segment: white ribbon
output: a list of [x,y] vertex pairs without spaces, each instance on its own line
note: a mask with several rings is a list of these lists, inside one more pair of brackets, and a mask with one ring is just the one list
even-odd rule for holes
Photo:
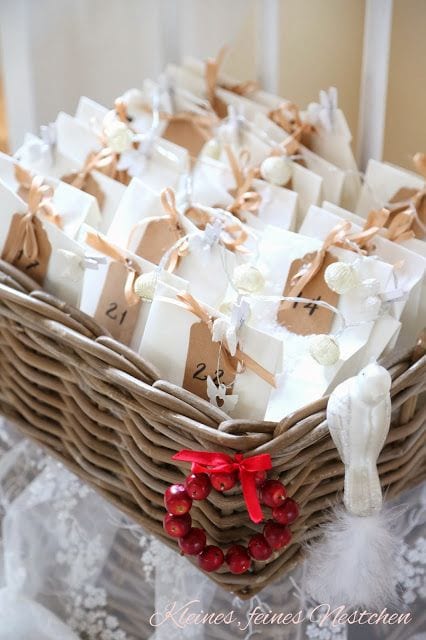
[[331,87],[327,90],[320,90],[319,97],[319,103],[314,102],[309,104],[307,110],[308,121],[315,125],[321,125],[328,132],[333,132],[336,114],[338,106],[338,92],[335,87]]

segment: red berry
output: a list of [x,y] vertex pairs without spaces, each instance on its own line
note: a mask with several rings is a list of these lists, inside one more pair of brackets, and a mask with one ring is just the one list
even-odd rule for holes
[[234,545],[228,550],[225,558],[231,573],[237,574],[241,574],[247,572],[251,565],[251,560],[249,555],[247,549],[241,545]]
[[254,560],[263,561],[268,559],[272,554],[272,550],[268,542],[264,536],[260,533],[251,537],[248,544],[248,549],[249,553]]
[[254,477],[256,486],[259,487],[261,487],[266,480],[266,475],[267,477],[266,471],[262,470],[264,471],[258,471],[256,472]]
[[170,514],[177,515],[183,515],[189,512],[192,505],[192,501],[185,489],[184,485],[180,484],[174,484],[167,488],[164,497],[164,503],[167,510]]
[[199,565],[204,571],[209,572],[217,570],[223,564],[224,560],[224,555],[222,551],[219,547],[212,545],[207,545],[204,549],[198,556],[198,561]]
[[192,519],[189,513],[179,516],[168,514],[164,517],[163,523],[163,527],[168,534],[172,537],[179,538],[184,536],[188,533],[191,528]]
[[284,486],[280,481],[276,480],[267,480],[262,486],[260,490],[260,494],[262,502],[267,506],[272,507],[278,506],[282,504],[286,497],[286,490]]
[[191,528],[189,532],[183,537],[179,539],[179,546],[183,553],[190,555],[197,555],[203,550],[206,545],[206,535],[204,530],[200,528]]
[[291,533],[289,528],[273,521],[269,520],[265,525],[263,530],[263,534],[269,544],[273,550],[277,550],[289,544],[291,537]]
[[297,503],[291,498],[287,498],[282,505],[277,507],[273,508],[272,512],[272,516],[274,520],[281,524],[290,524],[294,522],[297,518],[299,514],[299,508]]
[[188,494],[193,500],[202,500],[206,498],[209,494],[211,490],[211,484],[209,476],[205,473],[198,474],[192,474],[187,477],[185,481],[185,487]]
[[211,475],[211,483],[214,489],[218,491],[223,492],[233,488],[237,481],[237,475],[234,471],[230,473],[215,473]]

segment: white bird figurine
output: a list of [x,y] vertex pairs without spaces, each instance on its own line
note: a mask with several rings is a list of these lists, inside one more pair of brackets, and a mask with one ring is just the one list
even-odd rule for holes
[[382,505],[382,495],[377,467],[377,459],[384,444],[390,427],[391,407],[390,393],[391,377],[388,371],[375,362],[365,367],[355,376],[338,385],[331,395],[327,407],[327,421],[331,436],[345,465],[344,504],[349,512],[358,516],[366,516],[379,510]]
[[343,604],[348,607],[362,606],[377,609],[396,602],[397,569],[395,564],[397,541],[393,533],[392,518],[386,508],[382,510],[382,494],[377,465],[377,460],[389,432],[391,413],[391,401],[390,397],[391,377],[386,369],[375,363],[367,366],[355,376],[338,385],[329,398],[327,410],[327,420],[331,436],[345,466],[344,489],[344,507],[336,507],[329,523],[324,526],[322,539],[307,550],[306,591],[319,602],[337,606]]

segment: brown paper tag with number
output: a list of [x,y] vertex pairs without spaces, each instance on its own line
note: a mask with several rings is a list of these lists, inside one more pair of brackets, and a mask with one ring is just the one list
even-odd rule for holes
[[188,349],[183,384],[182,386],[187,390],[204,399],[208,400],[207,387],[207,377],[210,376],[215,384],[222,383],[228,386],[227,394],[231,394],[237,368],[238,360],[227,355],[224,351],[219,342],[213,342],[209,328],[204,322],[196,322],[191,326],[188,345]]
[[146,226],[143,234],[135,251],[137,255],[155,264],[159,264],[163,256],[180,238],[179,232],[167,217],[160,218],[151,220]]
[[[326,334],[330,332],[334,314],[329,310],[314,303],[294,302],[287,308],[282,308],[278,311],[277,318],[278,323],[286,327],[292,332],[299,335]],[[324,272],[329,265],[338,260],[327,251],[322,267],[312,280],[306,285],[298,297],[308,298],[312,300],[320,300],[336,307],[338,294],[329,289],[324,279]],[[304,265],[309,263],[315,258],[315,253],[308,253],[301,259],[294,260],[291,265],[282,295],[287,297],[292,288],[292,279]]]
[[108,269],[101,295],[98,302],[94,317],[99,324],[109,330],[113,337],[127,345],[130,344],[142,302],[129,306],[125,297],[125,285],[128,275],[128,269],[122,264],[116,261],[112,261]]
[[[395,195],[390,199],[389,203],[394,203],[405,202],[414,197],[418,193],[418,189],[408,188],[403,187],[397,191]],[[422,197],[417,207],[417,214],[422,224],[426,226],[426,197]],[[412,228],[417,238],[424,239],[424,231],[415,219],[412,226]],[[402,206],[391,212],[389,217],[387,227],[391,223],[394,217],[400,212],[406,209],[406,205],[400,205]]]
[[191,157],[198,157],[199,154],[205,143],[208,138],[203,133],[197,125],[189,120],[172,119],[168,124],[162,137],[169,141],[174,143],[188,150]]
[[18,253],[17,257],[10,261],[9,257],[12,246],[13,247],[15,238],[18,233],[20,222],[26,214],[17,213],[13,215],[4,247],[2,253],[2,259],[10,262],[17,268],[33,279],[39,284],[42,285],[45,279],[52,249],[46,232],[43,227],[42,223],[37,216],[33,216],[32,222],[37,243],[38,249],[38,255],[36,259],[30,260],[25,257],[22,250]]

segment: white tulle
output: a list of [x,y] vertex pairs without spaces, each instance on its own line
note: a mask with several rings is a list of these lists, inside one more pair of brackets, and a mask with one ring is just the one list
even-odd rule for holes
[[[348,625],[322,621],[310,614],[319,603],[307,596],[304,581],[305,570],[300,568],[291,575],[281,579],[248,601],[243,601],[221,590],[184,558],[178,556],[126,518],[57,462],[49,457],[10,426],[0,421],[0,640],[232,640],[255,640],[259,637],[269,640],[348,640]],[[426,542],[424,538],[425,502],[418,491],[403,499],[411,504],[402,521],[398,554],[399,580],[402,604],[399,608],[410,610],[416,623],[411,626],[391,629],[397,640],[413,638],[422,628],[424,613]],[[189,624],[188,614],[233,612],[239,624]],[[295,615],[300,611],[304,621],[299,624],[256,624],[250,614],[254,611],[267,617],[269,612]],[[362,627],[362,639],[388,638],[389,629]],[[176,622],[181,612],[186,610],[181,627]]]

